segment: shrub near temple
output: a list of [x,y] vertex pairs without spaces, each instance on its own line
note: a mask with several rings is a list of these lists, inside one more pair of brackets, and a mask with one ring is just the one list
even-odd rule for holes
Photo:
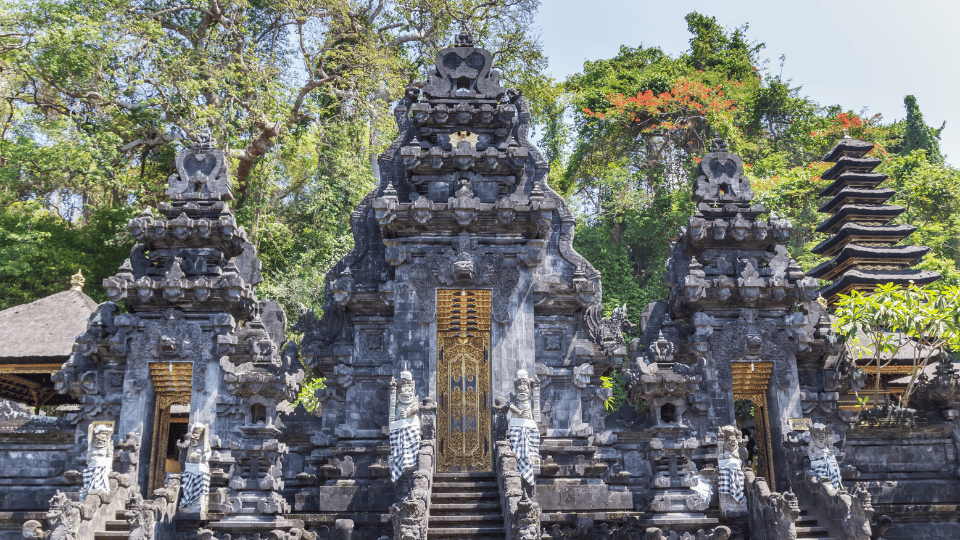
[[850,295],[841,295],[836,310],[833,328],[844,341],[844,351],[852,367],[874,377],[873,402],[880,404],[881,372],[898,358],[906,355],[911,363],[912,375],[900,401],[900,407],[906,408],[917,385],[919,376],[931,360],[946,350],[956,350],[960,344],[960,287],[954,286],[934,285],[922,288],[912,285],[903,288],[889,284],[879,286],[874,293],[866,295],[854,290]]

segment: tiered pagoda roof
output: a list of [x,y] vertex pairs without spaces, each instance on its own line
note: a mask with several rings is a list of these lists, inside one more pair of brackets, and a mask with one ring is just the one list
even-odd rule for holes
[[880,284],[889,283],[926,285],[941,277],[935,272],[910,268],[930,250],[926,246],[896,245],[915,231],[915,227],[903,224],[891,226],[890,222],[904,212],[904,207],[885,204],[895,193],[893,189],[879,187],[888,175],[872,171],[881,163],[878,158],[865,156],[873,147],[872,143],[853,139],[846,135],[822,160],[835,164],[822,175],[822,179],[834,181],[819,194],[831,198],[819,208],[819,212],[829,214],[829,218],[816,227],[817,232],[833,234],[813,249],[813,253],[834,257],[808,272],[808,276],[834,282],[821,289],[821,295],[831,304],[837,302],[839,294],[849,294],[852,290],[870,291]]

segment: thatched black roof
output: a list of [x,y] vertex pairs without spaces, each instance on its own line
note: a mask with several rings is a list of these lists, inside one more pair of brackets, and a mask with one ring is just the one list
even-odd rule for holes
[[43,405],[56,405],[75,403],[73,397],[56,393],[51,377],[70,356],[76,336],[86,330],[87,322],[98,305],[80,290],[73,289],[46,297],[31,303],[10,308],[0,312],[0,397],[36,407]]
[[16,306],[0,312],[0,364],[19,363],[40,363],[65,362],[70,354],[77,335],[85,331],[89,317],[95,311],[97,304],[80,290],[69,290],[40,299],[28,304]]

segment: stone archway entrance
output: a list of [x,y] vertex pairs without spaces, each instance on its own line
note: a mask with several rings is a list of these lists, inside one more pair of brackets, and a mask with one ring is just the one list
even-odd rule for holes
[[767,481],[771,491],[775,491],[776,487],[773,467],[772,450],[767,399],[767,391],[773,366],[773,362],[731,362],[734,401],[745,400],[752,403],[753,409],[754,428],[750,431],[755,444],[753,451],[753,471],[759,476],[763,476]]
[[[155,397],[154,426],[152,440],[149,491],[163,487],[166,475],[168,460],[178,461],[179,453],[176,443],[187,431],[187,424],[189,420],[189,408],[191,395],[192,363],[184,362],[162,362],[150,364],[150,373],[154,385]],[[180,414],[174,409],[185,408],[187,414]]]
[[437,290],[437,361],[436,384],[438,399],[437,435],[438,441],[437,471],[443,472],[492,471],[490,330],[491,290],[458,290]]

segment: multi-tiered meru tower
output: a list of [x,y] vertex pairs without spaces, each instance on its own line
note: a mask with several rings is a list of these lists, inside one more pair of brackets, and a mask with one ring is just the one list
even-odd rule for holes
[[870,291],[880,284],[891,283],[906,285],[911,282],[919,286],[931,283],[940,277],[936,272],[910,268],[929,251],[928,247],[898,244],[917,229],[909,224],[890,225],[892,221],[906,210],[903,206],[885,204],[896,193],[891,189],[878,186],[888,178],[887,174],[872,172],[880,163],[880,159],[867,155],[875,146],[871,143],[853,139],[846,136],[824,156],[823,160],[835,165],[821,175],[821,179],[834,181],[819,194],[831,198],[818,210],[831,216],[817,227],[817,232],[833,235],[815,247],[811,252],[833,258],[808,272],[808,276],[834,282],[822,288],[821,294],[831,304],[836,302],[839,294],[849,294],[852,290]]

